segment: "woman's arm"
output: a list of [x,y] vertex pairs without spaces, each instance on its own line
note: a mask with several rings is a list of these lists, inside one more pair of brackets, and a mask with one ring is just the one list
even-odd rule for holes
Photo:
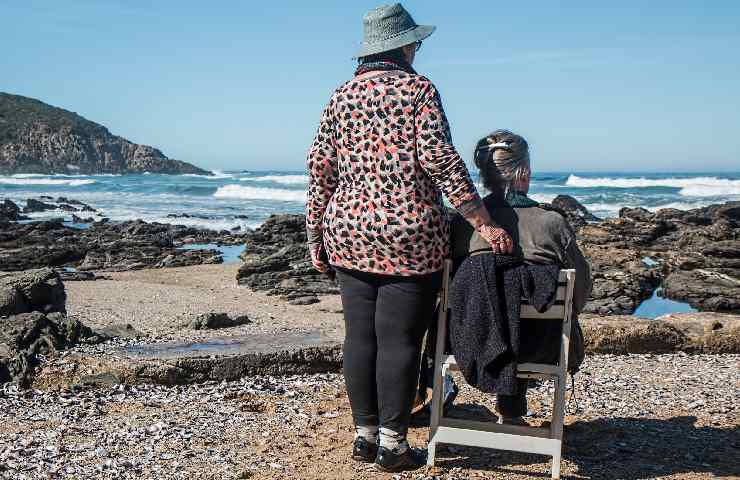
[[465,164],[452,144],[450,131],[439,93],[430,81],[418,98],[416,105],[415,125],[418,157],[422,167],[446,196],[458,212],[489,242],[496,253],[512,253],[513,243],[510,236],[505,231],[494,224],[478,193]]
[[338,179],[338,160],[335,143],[334,128],[331,113],[332,100],[322,113],[320,122],[316,136],[308,152],[307,165],[309,180],[307,196],[306,219],[307,238],[313,265],[320,272],[328,271],[328,266],[320,256],[323,249],[323,218],[329,202],[336,188]]

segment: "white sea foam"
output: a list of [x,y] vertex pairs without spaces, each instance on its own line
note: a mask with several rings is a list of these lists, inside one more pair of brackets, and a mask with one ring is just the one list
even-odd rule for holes
[[209,229],[218,231],[225,230],[230,230],[235,227],[239,226],[243,229],[254,229],[260,226],[262,222],[237,219],[212,219],[190,218],[174,218],[163,216],[148,215],[144,216],[139,215],[138,217],[128,217],[125,219],[136,218],[141,218],[146,221],[166,224],[183,225],[188,227]]
[[588,178],[570,175],[566,182],[567,186],[579,188],[605,187],[626,189],[630,188],[665,187],[680,188],[680,196],[717,196],[740,195],[740,180],[735,180],[713,177],[670,178],[658,179],[651,179],[643,177],[637,178],[612,178],[608,177],[594,178]]
[[530,198],[538,202],[543,203],[551,203],[557,195],[553,194],[538,193],[534,193],[528,195]]
[[631,205],[622,204],[600,203],[582,203],[586,208],[593,213],[598,216],[605,217],[611,217],[616,216],[621,208],[626,207],[634,207]]
[[99,174],[92,174],[88,175],[82,174],[14,174],[8,177],[11,178],[24,179],[33,178],[47,178],[51,179],[56,178],[82,178],[105,177],[119,177],[123,174],[101,173]]
[[0,184],[11,185],[26,185],[33,186],[44,185],[55,186],[53,185],[62,186],[70,186],[74,187],[98,183],[94,180],[90,179],[65,179],[47,178],[25,177],[15,177],[0,177]]
[[212,175],[190,174],[184,174],[181,176],[187,177],[202,178],[210,180],[214,180],[229,179],[233,178],[233,174],[217,173],[214,170]]
[[239,180],[244,181],[250,181],[271,182],[287,184],[307,184],[310,178],[306,175],[268,175],[266,176],[255,177],[249,178],[243,178]]
[[219,188],[213,195],[215,198],[236,199],[253,199],[272,200],[294,202],[306,202],[306,192],[302,190],[295,190],[277,189],[237,185],[231,184]]

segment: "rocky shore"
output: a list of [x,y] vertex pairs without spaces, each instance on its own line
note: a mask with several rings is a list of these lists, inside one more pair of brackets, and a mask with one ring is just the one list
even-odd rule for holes
[[[115,223],[110,221],[94,208],[81,202],[64,198],[43,197],[39,199],[29,199],[23,209],[8,199],[0,204],[0,271],[15,271],[46,267],[67,267],[82,271],[116,271],[149,268],[173,267],[222,262],[221,254],[216,249],[182,249],[191,244],[239,245],[245,243],[245,232],[235,231],[216,231],[169,224],[152,223],[136,220]],[[22,222],[27,214],[50,211],[66,213],[64,217],[49,220]],[[69,224],[86,224],[84,229]]]
[[[572,197],[558,196],[550,207],[561,210],[576,231],[579,243],[592,267],[594,288],[584,312],[602,315],[629,315],[662,284],[664,297],[687,302],[701,311],[740,312],[740,201],[685,211],[666,209],[653,213],[641,208],[621,210],[618,218],[600,220],[591,214]],[[299,302],[315,302],[317,296],[337,293],[332,280],[312,270],[307,252],[303,215],[274,215],[247,238],[243,264],[236,277],[240,284]]]
[[[0,396],[0,478],[114,479],[335,479],[430,480],[491,479],[523,479],[548,477],[549,459],[543,456],[450,446],[439,447],[437,467],[395,475],[380,473],[371,466],[348,459],[353,432],[349,406],[340,374],[278,376],[256,376],[233,381],[171,387],[152,385],[79,386],[74,389],[20,392],[8,388]],[[562,469],[566,478],[628,479],[663,478],[690,480],[738,477],[737,456],[740,445],[737,399],[737,373],[740,361],[738,356],[664,354],[660,355],[589,355],[578,377],[566,418]],[[495,407],[492,398],[463,385],[451,415],[490,420]],[[544,383],[530,392],[528,424],[542,425],[550,411],[550,384]],[[410,430],[410,443],[425,445],[428,433],[423,417]]]

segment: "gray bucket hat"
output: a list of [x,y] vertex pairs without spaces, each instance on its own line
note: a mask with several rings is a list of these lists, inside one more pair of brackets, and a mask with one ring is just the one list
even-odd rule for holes
[[362,47],[356,58],[367,56],[391,50],[423,40],[430,36],[435,30],[436,26],[417,25],[411,16],[400,3],[392,5],[384,5],[369,12],[363,17],[364,35]]

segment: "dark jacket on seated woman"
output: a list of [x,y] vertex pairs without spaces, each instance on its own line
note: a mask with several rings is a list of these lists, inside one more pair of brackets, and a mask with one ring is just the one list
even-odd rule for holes
[[[583,335],[578,320],[578,315],[583,308],[591,293],[592,283],[590,268],[576,242],[575,233],[563,215],[548,205],[539,203],[519,192],[512,192],[505,197],[491,194],[483,199],[484,204],[491,214],[495,222],[509,232],[514,241],[514,256],[519,257],[524,263],[540,265],[556,265],[562,269],[576,269],[576,280],[573,299],[571,339],[568,364],[570,372],[575,373],[583,362],[584,356]],[[519,336],[521,341],[518,362],[547,363],[556,364],[559,359],[561,323],[556,321],[522,321]],[[467,225],[463,218],[455,213],[451,218],[452,236],[452,256],[456,265],[473,253],[490,250],[489,244]],[[513,395],[497,394],[497,408],[502,415],[508,417],[522,416],[527,412],[526,396],[527,380],[518,380],[517,392]],[[428,334],[423,362],[425,366],[420,381],[420,396],[424,398],[433,378],[434,348],[436,333],[436,318]]]
[[[543,205],[518,192],[513,192],[505,199],[495,195],[486,196],[483,201],[496,223],[508,231],[514,240],[514,256],[521,258],[525,263],[542,265],[553,264],[563,269],[576,269],[576,281],[573,300],[573,310],[569,370],[576,371],[583,360],[583,337],[577,319],[591,292],[592,281],[589,266],[576,242],[575,234],[563,215],[547,205]],[[520,335],[522,341],[519,362],[557,363],[559,351],[559,322],[524,322]],[[452,241],[453,259],[465,258],[474,252],[490,250],[489,246],[455,214],[452,220]]]

